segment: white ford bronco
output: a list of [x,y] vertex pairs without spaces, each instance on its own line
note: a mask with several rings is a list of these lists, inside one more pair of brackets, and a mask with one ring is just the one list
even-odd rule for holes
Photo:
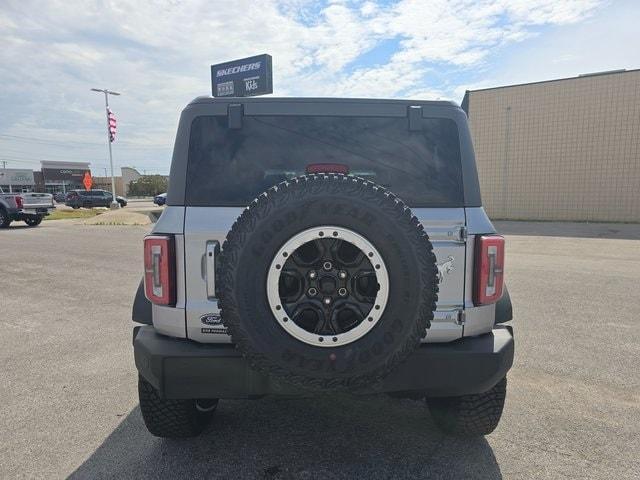
[[504,240],[495,230],[482,207],[473,149],[465,113],[452,102],[292,98],[201,98],[195,100],[182,111],[173,154],[166,208],[144,243],[144,275],[133,305],[133,340],[141,411],[149,432],[160,437],[182,437],[200,434],[221,399],[350,392],[355,395],[380,393],[425,399],[435,423],[446,432],[461,435],[488,435],[498,424],[506,397],[506,374],[513,362],[514,344],[511,327],[502,324],[512,319],[510,300],[504,284]]

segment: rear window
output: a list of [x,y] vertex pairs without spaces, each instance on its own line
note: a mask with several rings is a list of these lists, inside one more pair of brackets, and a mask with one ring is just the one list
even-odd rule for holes
[[226,116],[203,116],[195,119],[191,125],[185,203],[192,206],[245,206],[261,193],[275,184],[305,173],[309,165],[323,163],[347,165],[350,175],[360,176],[386,187],[412,207],[463,207],[463,192],[459,140],[457,127],[454,121],[447,119],[423,119],[421,131],[409,131],[407,118],[290,116],[244,117],[241,129],[229,129]]

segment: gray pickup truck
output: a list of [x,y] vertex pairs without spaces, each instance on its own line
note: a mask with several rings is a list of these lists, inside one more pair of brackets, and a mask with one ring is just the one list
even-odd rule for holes
[[40,224],[43,218],[51,213],[55,208],[52,195],[45,193],[5,193],[0,187],[0,228],[5,228],[10,225],[12,221],[23,221],[29,226],[36,226]]
[[144,243],[144,276],[133,307],[134,338],[141,413],[150,432],[161,437],[187,437],[201,433],[221,398],[258,398],[268,395],[310,395],[349,392],[355,395],[387,393],[393,396],[425,399],[436,425],[448,433],[471,436],[489,434],[499,423],[506,395],[506,377],[514,356],[510,298],[504,284],[504,238],[498,234],[483,209],[472,142],[464,111],[451,102],[293,98],[200,98],[194,100],[182,113],[174,149],[166,208]]

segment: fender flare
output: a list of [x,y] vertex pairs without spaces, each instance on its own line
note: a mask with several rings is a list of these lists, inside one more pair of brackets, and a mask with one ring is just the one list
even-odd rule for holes
[[132,311],[132,321],[139,323],[149,325],[153,325],[152,316],[152,303],[146,298],[144,288],[144,279],[141,279],[134,299]]
[[508,289],[505,283],[503,294],[499,301],[497,303],[495,309],[495,324],[505,323],[513,319],[513,314],[512,305],[509,294]]

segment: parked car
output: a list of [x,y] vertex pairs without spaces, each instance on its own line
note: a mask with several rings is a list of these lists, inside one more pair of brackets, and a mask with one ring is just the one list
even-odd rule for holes
[[58,203],[64,203],[66,198],[67,193],[59,192],[54,194],[53,195],[54,200]]
[[[75,209],[80,208],[109,207],[112,202],[112,193],[104,190],[72,190],[67,193],[65,200],[65,204]],[[116,200],[120,205],[121,207],[125,207],[128,203],[126,198],[120,196],[116,196]]]
[[0,228],[5,228],[10,225],[12,221],[23,221],[29,226],[36,226],[40,224],[43,218],[51,213],[55,208],[52,195],[47,193],[5,193],[0,187]]
[[165,205],[166,203],[166,198],[167,194],[166,193],[162,193],[154,197],[153,202],[155,204],[159,206]]
[[182,112],[173,157],[167,206],[144,243],[144,276],[133,304],[133,320],[142,324],[134,329],[134,350],[141,414],[150,433],[162,437],[194,436],[202,432],[221,398],[258,398],[269,395],[305,395],[349,392],[355,395],[379,393],[426,400],[435,424],[449,434],[475,436],[491,433],[500,420],[506,396],[507,374],[513,363],[514,343],[511,327],[502,324],[512,319],[510,298],[504,286],[504,238],[498,234],[482,206],[475,159],[466,113],[452,102],[398,100],[231,98],[199,97]]

